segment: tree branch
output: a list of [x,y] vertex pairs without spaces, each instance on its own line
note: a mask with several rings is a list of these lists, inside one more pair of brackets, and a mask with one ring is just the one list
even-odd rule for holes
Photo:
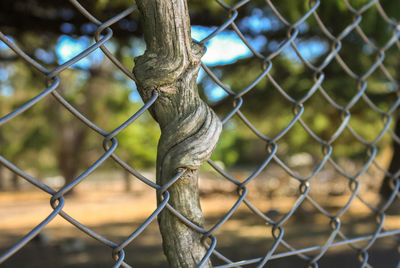
[[[158,147],[157,162],[157,181],[158,185],[165,185],[181,168],[186,170],[182,177],[169,188],[170,198],[169,203],[179,212],[188,219],[199,226],[203,225],[203,215],[200,207],[198,185],[198,169],[210,156],[218,140],[222,127],[220,121],[212,110],[200,99],[197,89],[196,80],[200,66],[200,61],[204,48],[191,40],[190,31],[190,25],[186,0],[137,0],[138,7],[142,15],[145,37],[147,48],[143,56],[136,58],[134,72],[140,94],[145,102],[150,99],[154,91],[158,91],[159,97],[150,109],[151,114],[161,127],[161,135]],[[158,218],[163,241],[163,247],[171,267],[196,267],[206,254],[206,248],[201,244],[202,235],[187,226],[166,209],[160,213]],[[211,268],[211,262],[207,261],[206,266]]]

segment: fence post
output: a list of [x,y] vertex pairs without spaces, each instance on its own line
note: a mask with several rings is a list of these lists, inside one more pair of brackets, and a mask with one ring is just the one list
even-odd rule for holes
[[[165,186],[180,170],[185,173],[168,189],[170,196],[169,204],[189,220],[199,226],[203,225],[203,217],[199,202],[198,183],[198,169],[202,163],[208,159],[217,142],[221,129],[221,123],[215,114],[199,97],[196,84],[196,80],[200,65],[200,61],[204,48],[191,40],[190,31],[190,25],[186,0],[136,0],[137,4],[142,16],[145,38],[147,47],[144,55],[135,59],[135,66],[133,71],[136,77],[138,89],[145,103],[151,96],[155,90],[160,96],[150,109],[151,114],[161,127],[161,135],[158,147],[157,160],[157,183]],[[207,252],[201,241],[202,235],[188,227],[168,210],[164,209],[159,216],[159,225],[163,240],[163,248],[171,267],[196,267]],[[207,261],[206,266],[211,268],[211,262]],[[159,194],[157,201],[161,202]]]

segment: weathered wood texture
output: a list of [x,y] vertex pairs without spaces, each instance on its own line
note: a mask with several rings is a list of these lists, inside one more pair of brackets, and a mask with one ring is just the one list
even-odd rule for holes
[[[198,44],[192,42],[190,35],[190,24],[186,0],[136,0],[137,4],[142,16],[147,49],[143,55],[135,59],[134,73],[139,91],[145,103],[156,90],[160,96],[149,111],[161,127],[161,135],[158,147],[157,162],[157,184],[165,185],[181,168],[187,169],[184,175],[168,189],[171,196],[169,202],[174,208],[188,219],[199,226],[203,226],[203,217],[199,202],[198,183],[198,169],[209,157],[217,142],[221,129],[221,122],[212,110],[200,99],[197,89],[196,80],[200,66],[200,61],[204,48]],[[159,225],[163,240],[163,248],[171,267],[196,267],[207,252],[201,241],[201,235],[184,224],[166,209],[159,216]],[[212,267],[209,260],[204,267]]]

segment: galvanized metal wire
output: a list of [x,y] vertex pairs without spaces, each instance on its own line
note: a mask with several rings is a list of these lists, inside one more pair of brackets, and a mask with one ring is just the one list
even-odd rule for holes
[[[0,118],[0,127],[5,128],[8,121],[17,120],[20,114],[46,98],[53,98],[74,116],[91,129],[103,137],[104,153],[98,160],[70,183],[57,191],[22,170],[0,154],[0,163],[19,176],[49,195],[52,212],[12,247],[0,255],[0,263],[14,255],[39,233],[58,215],[89,236],[110,248],[115,262],[114,267],[131,267],[125,260],[124,248],[140,235],[162,210],[167,209],[188,226],[202,235],[202,241],[208,250],[198,267],[200,267],[213,255],[224,263],[218,267],[241,267],[251,264],[263,267],[271,260],[292,256],[296,256],[307,261],[310,267],[318,267],[318,262],[330,248],[346,245],[359,257],[361,267],[372,267],[368,262],[369,255],[368,251],[377,239],[390,236],[395,237],[400,234],[400,229],[388,230],[384,229],[385,211],[399,195],[400,182],[399,178],[400,170],[393,174],[380,166],[376,160],[377,144],[386,132],[399,143],[400,139],[390,128],[394,113],[400,104],[400,98],[386,111],[379,108],[368,96],[365,92],[368,86],[367,80],[378,68],[398,91],[398,78],[392,76],[384,65],[385,53],[393,47],[400,51],[400,24],[386,14],[378,0],[373,0],[358,9],[354,8],[347,0],[342,1],[353,16],[353,21],[338,35],[333,35],[318,14],[320,0],[312,1],[307,12],[293,24],[288,21],[270,0],[264,2],[287,30],[287,36],[277,49],[267,55],[263,55],[254,48],[235,23],[241,8],[248,4],[251,0],[242,0],[231,6],[220,0],[215,1],[226,10],[227,20],[199,43],[205,44],[226,29],[233,29],[254,56],[263,62],[260,75],[247,87],[238,92],[233,91],[219,79],[209,66],[203,63],[202,67],[206,74],[233,99],[233,107],[226,117],[220,120],[225,124],[233,117],[238,117],[267,147],[267,156],[257,170],[241,182],[210,159],[207,163],[226,180],[226,184],[234,184],[237,190],[237,200],[231,208],[215,225],[208,229],[199,226],[187,219],[168,203],[170,195],[167,189],[179,179],[186,170],[182,170],[165,185],[158,185],[133,168],[114,152],[118,146],[117,135],[134,122],[159,98],[157,93],[134,114],[120,126],[107,132],[95,124],[82,114],[57,91],[60,81],[59,75],[75,63],[86,57],[99,48],[123,74],[134,82],[135,78],[129,68],[125,66],[104,46],[112,37],[113,33],[110,27],[137,10],[135,5],[104,22],[98,20],[76,0],[69,0],[78,11],[97,27],[94,36],[94,43],[74,57],[53,69],[49,70],[29,56],[0,31],[0,39],[32,68],[40,72],[45,79],[44,90],[18,108]],[[83,224],[64,211],[65,195],[85,179],[107,159],[115,161],[119,166],[153,189],[161,201],[151,215],[131,234],[123,242],[117,243],[109,240]],[[244,260],[231,260],[216,250],[218,243],[214,234],[235,212],[241,204],[247,206],[253,214],[271,227],[274,242],[264,255],[257,258]],[[298,181],[300,185],[297,200],[289,211],[277,221],[270,218],[247,198],[249,183],[272,162],[276,163],[294,180]],[[241,110],[245,96],[264,78],[268,79],[280,96],[293,105],[293,120],[279,133],[272,137],[268,137],[256,128]],[[303,177],[297,174],[277,156],[278,142],[291,128],[298,122],[308,134],[321,146],[323,154],[322,160],[308,177]],[[319,213],[329,219],[331,231],[324,244],[317,246],[297,249],[285,240],[285,224],[305,200],[309,201]],[[302,98],[296,99],[288,94],[271,75],[273,60],[289,47],[293,49],[303,64],[314,73],[313,85]],[[327,163],[331,164],[339,174],[348,179],[351,196],[346,204],[336,214],[331,214],[308,194],[313,184],[311,180]],[[305,107],[305,102],[318,92],[341,113],[341,124],[329,139],[321,139],[302,118]],[[368,148],[368,160],[360,171],[355,175],[347,173],[332,157],[333,144],[347,129],[353,137]],[[300,25],[311,18],[315,20],[325,39],[330,40],[331,48],[320,65],[317,66],[305,58],[295,41],[299,38]],[[360,178],[372,164],[392,179],[394,189],[389,199],[378,207],[365,201],[359,193]],[[342,39],[354,32],[376,52],[376,60],[364,74],[356,74],[345,62],[340,55]],[[368,235],[352,238],[347,237],[341,230],[342,222],[341,218],[356,198],[367,206],[371,214],[376,215],[377,226],[374,232]],[[326,66],[335,61],[350,78],[357,82],[358,88],[357,92],[345,106],[341,105],[335,101],[323,87]],[[371,109],[381,115],[384,128],[371,142],[366,141],[350,126],[351,109],[361,98]],[[376,8],[380,16],[392,30],[392,37],[384,46],[377,46],[365,33],[360,25],[362,17],[371,7]],[[287,248],[285,252],[275,253],[279,245]],[[360,241],[368,241],[363,247],[357,246]]]

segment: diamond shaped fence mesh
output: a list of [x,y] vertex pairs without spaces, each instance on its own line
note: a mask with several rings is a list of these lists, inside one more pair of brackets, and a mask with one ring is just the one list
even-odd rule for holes
[[[60,74],[79,61],[100,50],[116,67],[134,83],[135,75],[104,45],[113,38],[112,26],[124,20],[129,22],[131,13],[138,12],[135,5],[104,22],[98,20],[76,0],[70,0],[75,10],[89,22],[95,24],[94,43],[54,69],[48,69],[22,50],[18,44],[0,31],[0,40],[31,68],[37,70],[45,81],[44,90],[7,114],[0,114],[0,128],[7,128],[7,122],[19,120],[20,115],[45,99],[52,98],[69,113],[103,138],[104,153],[94,163],[71,182],[57,190],[42,182],[21,169],[4,155],[0,155],[0,163],[12,172],[49,195],[52,212],[15,244],[0,255],[0,264],[10,258],[18,258],[16,253],[22,249],[50,223],[59,216],[94,240],[109,248],[115,262],[114,267],[131,267],[128,263],[125,248],[141,235],[162,210],[168,210],[190,227],[202,234],[207,253],[199,267],[211,258],[216,267],[268,266],[272,261],[293,257],[311,267],[317,267],[328,251],[343,247],[358,259],[358,267],[373,267],[369,251],[380,240],[390,240],[392,249],[399,246],[400,223],[390,219],[389,211],[399,200],[400,170],[385,167],[377,159],[380,141],[400,147],[400,139],[397,124],[400,101],[397,64],[400,53],[400,23],[386,14],[379,0],[370,1],[356,7],[347,0],[343,0],[341,6],[350,19],[339,33],[334,33],[320,12],[321,1],[310,1],[305,12],[292,22],[285,9],[268,0],[264,2],[245,0],[229,5],[221,0],[211,1],[225,11],[226,20],[198,42],[207,45],[225,33],[233,34],[249,52],[245,59],[250,64],[239,72],[241,76],[249,76],[250,84],[241,86],[230,84],[218,68],[204,61],[201,66],[205,79],[214,84],[207,94],[221,94],[225,96],[214,103],[217,110],[220,104],[224,106],[221,118],[224,128],[221,139],[226,139],[235,128],[246,128],[249,135],[254,135],[263,151],[261,159],[254,160],[259,166],[252,172],[230,172],[221,161],[208,161],[207,166],[218,174],[220,187],[236,197],[232,206],[207,228],[198,226],[180,214],[168,203],[169,195],[168,189],[184,173],[179,173],[165,185],[158,185],[154,181],[135,169],[116,153],[119,134],[129,126],[142,123],[138,120],[158,98],[157,93],[126,121],[114,129],[104,130],[90,120],[67,100],[59,90]],[[80,222],[64,210],[66,202],[65,195],[83,181],[108,159],[114,161],[118,166],[149,187],[162,201],[145,221],[122,241],[112,241]],[[218,234],[237,212],[244,210],[263,227],[265,247],[252,250],[263,254],[239,259],[219,246]],[[281,176],[269,175],[262,179],[267,184],[286,177],[285,183],[278,183],[276,191],[291,192],[293,202],[277,216],[271,211],[265,211],[254,199],[252,193],[262,182],[258,178],[261,172],[279,170]],[[265,127],[253,121],[243,108],[254,99],[264,103],[267,112],[272,111],[275,102],[280,101],[288,111],[274,111],[273,122],[266,122],[275,130],[265,131]],[[312,156],[317,154],[302,172],[296,166],[302,158],[286,158],[286,140],[306,136]],[[306,232],[312,218],[319,218],[327,231],[321,240],[310,233],[308,239],[313,246],[298,244],[288,236],[295,225]],[[275,35],[265,36],[268,49],[261,52],[256,41],[240,29],[259,22],[259,28],[275,23],[277,30]],[[362,148],[362,163],[349,171],[334,152],[355,147]],[[358,226],[347,214],[355,203],[363,207],[371,227],[366,232],[347,231]],[[372,38],[363,24],[363,17],[369,16],[371,11],[382,22],[376,26],[386,33],[387,39],[379,43]],[[328,195],[330,185],[322,182],[339,178],[336,184],[345,192],[346,198],[336,203],[334,209],[327,208]],[[385,199],[378,199],[378,187],[372,187],[376,198],[365,198],[365,190],[372,181],[382,181],[383,177],[391,187]],[[268,13],[269,21],[244,21],[241,12],[251,9]],[[274,67],[283,63],[292,68],[303,68],[304,72],[293,78],[289,74],[277,74]],[[321,133],[314,123],[323,113],[330,113],[329,130]],[[371,120],[361,111],[367,111],[378,119],[372,131],[361,120]],[[346,80],[348,88],[335,88],[334,80]],[[289,78],[295,80],[297,91],[287,91]],[[251,232],[250,228],[237,225],[233,232]],[[273,192],[260,192],[268,203]],[[385,92],[370,92],[371,84]],[[391,257],[400,268],[399,255]],[[243,240],[238,247],[252,247]],[[318,108],[308,109],[309,105],[318,105]],[[340,141],[344,136],[347,143],[343,145]],[[383,101],[378,102],[376,96],[382,96]],[[313,214],[307,214],[307,209],[314,210]],[[307,219],[299,218],[302,212]],[[338,92],[345,92],[345,99]],[[294,148],[299,154],[303,149]],[[360,55],[368,59],[360,61]],[[259,91],[260,85],[267,90]]]

